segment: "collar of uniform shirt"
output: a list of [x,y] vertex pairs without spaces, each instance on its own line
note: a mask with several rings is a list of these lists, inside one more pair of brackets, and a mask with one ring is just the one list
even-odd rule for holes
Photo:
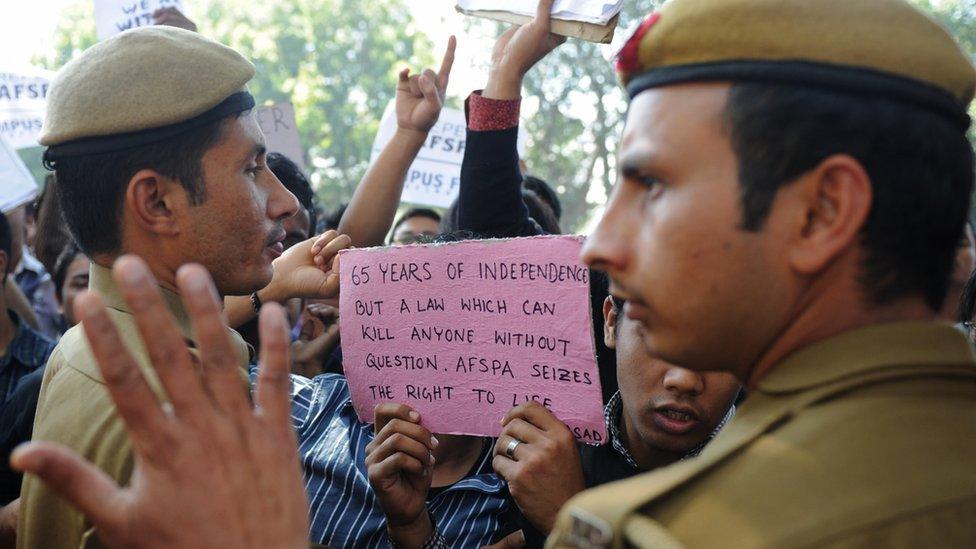
[[[622,398],[619,391],[614,394],[606,405],[604,411],[604,418],[612,446],[634,469],[640,469],[627,447],[620,427],[623,408]],[[704,448],[722,429],[732,418],[735,413],[735,406],[732,405],[722,420],[712,432],[697,446],[682,456],[681,460],[689,459],[698,455]]]

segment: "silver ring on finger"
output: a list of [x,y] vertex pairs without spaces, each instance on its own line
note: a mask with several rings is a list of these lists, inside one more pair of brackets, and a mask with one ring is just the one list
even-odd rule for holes
[[523,441],[513,438],[508,444],[505,451],[506,455],[511,459],[517,461],[515,456],[515,452],[517,448]]

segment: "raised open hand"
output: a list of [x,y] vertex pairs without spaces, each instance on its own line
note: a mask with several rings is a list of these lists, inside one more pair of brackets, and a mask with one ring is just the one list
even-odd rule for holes
[[307,503],[301,478],[295,435],[290,421],[288,335],[283,309],[275,303],[263,307],[260,318],[261,364],[254,406],[250,403],[209,274],[200,266],[183,266],[176,278],[191,318],[198,356],[191,355],[170,314],[145,263],[132,255],[118,259],[112,272],[133,314],[154,369],[171,400],[161,404],[123,343],[98,294],[88,293],[76,299],[75,308],[119,415],[124,422],[135,453],[135,466],[130,486],[120,488],[107,475],[69,449],[53,443],[33,442],[17,449],[11,459],[14,468],[35,475],[87,515],[105,544],[115,547],[296,547],[308,547]]

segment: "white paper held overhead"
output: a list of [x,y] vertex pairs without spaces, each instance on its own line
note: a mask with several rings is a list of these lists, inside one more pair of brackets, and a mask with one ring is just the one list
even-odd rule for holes
[[[605,25],[622,10],[623,0],[556,0],[552,10],[552,18],[591,23],[601,25]],[[520,15],[531,16],[536,14],[537,0],[458,0],[458,6],[464,10],[471,11],[504,11]]]

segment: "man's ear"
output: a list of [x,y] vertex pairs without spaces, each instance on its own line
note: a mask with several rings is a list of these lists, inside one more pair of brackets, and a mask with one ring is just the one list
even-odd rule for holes
[[616,332],[618,316],[618,312],[615,307],[612,297],[608,296],[604,301],[603,305],[604,327],[604,341],[607,348],[615,349],[616,345]]
[[154,170],[144,169],[134,174],[130,180],[125,196],[125,210],[134,224],[149,233],[165,236],[173,236],[179,233],[178,219],[175,213],[181,206],[187,204],[185,192],[181,184],[176,180],[163,176]]
[[806,275],[815,274],[825,269],[836,259],[857,244],[862,229],[867,220],[871,208],[873,193],[870,177],[860,162],[848,155],[838,154],[826,158],[815,168],[784,189],[786,200],[792,204],[788,209],[793,237],[788,250],[790,265],[796,272]]

